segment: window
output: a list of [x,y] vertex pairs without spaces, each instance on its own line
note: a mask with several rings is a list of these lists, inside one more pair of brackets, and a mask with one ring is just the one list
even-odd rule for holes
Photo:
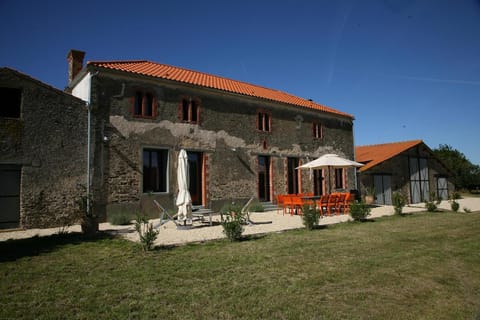
[[299,170],[295,169],[299,166],[299,159],[297,158],[289,158],[291,157],[287,158],[287,178],[288,194],[295,194],[300,193],[299,182]]
[[181,115],[180,117],[182,121],[189,123],[198,123],[199,115],[199,101],[195,99],[187,98],[189,99],[182,99],[181,108]]
[[1,103],[0,108],[0,117],[16,118],[20,118],[21,98],[21,89],[14,88],[10,88],[2,87],[0,90]]
[[154,118],[156,116],[155,99],[151,93],[145,93],[141,91],[137,91],[134,98],[133,113],[134,117]]
[[271,117],[269,113],[264,111],[259,111],[257,114],[257,129],[261,131],[267,132],[271,132]]
[[316,139],[322,139],[323,137],[323,125],[319,123],[313,123],[313,137]]
[[344,183],[344,169],[342,168],[336,168],[335,171],[335,188],[338,189],[343,189],[345,188]]
[[167,192],[168,153],[168,150],[161,150],[143,149],[143,193],[152,192]]

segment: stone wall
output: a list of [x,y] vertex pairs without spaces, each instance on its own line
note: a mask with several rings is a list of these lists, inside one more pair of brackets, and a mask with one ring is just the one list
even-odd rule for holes
[[[93,102],[96,107],[97,123],[102,123],[96,132],[103,132],[104,140],[97,136],[96,141],[102,148],[96,148],[103,159],[100,164],[105,168],[100,179],[105,187],[99,189],[103,203],[113,210],[121,205],[139,209],[151,208],[151,199],[158,199],[165,207],[175,210],[174,201],[177,190],[176,175],[176,158],[180,149],[201,152],[205,155],[205,185],[204,206],[217,209],[226,201],[243,201],[258,194],[257,163],[258,154],[271,157],[272,175],[272,201],[276,194],[286,193],[286,169],[285,162],[287,157],[296,157],[306,162],[326,153],[337,153],[343,157],[353,158],[352,120],[318,111],[202,88],[159,80],[122,75],[101,70],[94,82]],[[147,195],[142,193],[142,148],[161,148],[169,150],[169,192]],[[131,111],[136,90],[148,91],[156,97],[157,118],[153,119],[134,118]],[[179,118],[179,103],[183,97],[190,97],[200,102],[200,124],[183,123]],[[270,113],[272,119],[271,132],[261,132],[256,129],[257,112],[261,109]],[[323,139],[312,139],[312,124],[315,120],[325,126]],[[309,179],[309,174],[307,170],[301,174],[303,191],[311,191],[313,186]],[[353,170],[348,170],[347,189],[355,189]]]
[[81,184],[85,185],[86,159],[86,140],[87,114],[85,104],[81,101],[63,92],[32,78],[10,69],[2,68],[0,72],[0,86],[19,88],[22,92],[21,115],[19,119],[0,119],[0,163],[21,166],[20,227],[26,228],[49,227],[61,225],[62,221],[75,218],[77,209],[76,202],[82,194]]

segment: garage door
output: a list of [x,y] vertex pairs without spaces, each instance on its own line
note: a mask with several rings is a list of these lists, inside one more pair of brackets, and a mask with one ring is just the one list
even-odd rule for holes
[[11,228],[15,228],[19,227],[20,211],[20,168],[15,166],[8,166],[2,165],[0,168],[0,229]]

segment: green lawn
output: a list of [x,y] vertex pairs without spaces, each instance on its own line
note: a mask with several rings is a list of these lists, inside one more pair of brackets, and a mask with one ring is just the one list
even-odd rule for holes
[[363,223],[345,223],[308,232],[303,230],[272,234],[235,243],[220,241],[178,247],[160,248],[148,254],[141,254],[137,244],[105,236],[82,242],[76,235],[50,238],[11,241],[0,243],[0,318],[59,319],[350,319],[480,319],[480,213],[436,213],[424,213],[403,217],[389,217]]

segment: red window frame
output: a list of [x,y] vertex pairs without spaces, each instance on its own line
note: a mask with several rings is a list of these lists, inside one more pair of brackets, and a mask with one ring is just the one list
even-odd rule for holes
[[271,132],[272,130],[272,121],[271,112],[262,109],[257,111],[256,124],[256,129],[263,132]]
[[323,124],[321,123],[315,122],[312,124],[312,128],[313,138],[316,139],[323,139],[324,135],[323,128]]
[[179,118],[183,123],[200,124],[200,115],[201,103],[198,98],[185,97],[181,99],[179,106]]
[[156,109],[157,102],[155,96],[151,92],[147,91],[139,90],[135,90],[135,94],[132,98],[131,109],[131,113],[134,118],[138,118],[155,119],[157,116],[157,107]]

